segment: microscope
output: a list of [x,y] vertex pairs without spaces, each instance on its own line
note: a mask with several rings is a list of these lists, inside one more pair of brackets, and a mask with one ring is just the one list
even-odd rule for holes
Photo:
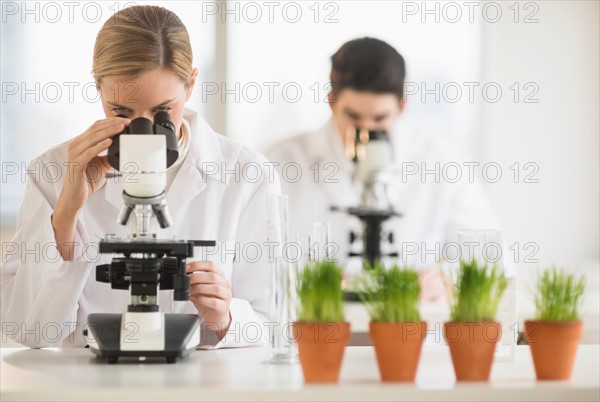
[[166,358],[167,363],[173,363],[192,352],[200,341],[200,324],[198,314],[167,314],[160,312],[158,302],[159,290],[172,289],[174,301],[187,301],[190,282],[186,272],[186,258],[193,257],[194,247],[210,247],[215,245],[215,241],[159,240],[152,228],[155,220],[163,230],[171,225],[171,218],[166,201],[166,171],[179,157],[177,132],[168,112],[158,112],[152,121],[142,117],[134,119],[123,132],[114,137],[107,154],[108,163],[124,177],[123,205],[118,217],[118,222],[123,225],[129,225],[132,215],[135,219],[135,231],[124,240],[108,233],[99,245],[100,254],[113,254],[110,264],[98,265],[96,269],[96,281],[111,283],[111,289],[130,290],[130,302],[124,314],[93,313],[88,316],[88,324],[84,334],[91,352],[111,364],[117,363],[120,357],[132,357],[141,360],[154,357]]
[[349,132],[345,142],[347,155],[356,163],[358,175],[362,178],[362,189],[358,206],[343,208],[332,205],[331,209],[335,211],[342,211],[361,220],[362,234],[350,232],[349,238],[350,244],[362,239],[362,253],[349,252],[348,257],[359,257],[371,266],[384,257],[398,257],[398,252],[383,253],[381,245],[386,242],[392,245],[394,241],[393,232],[383,233],[383,223],[393,217],[398,217],[402,215],[395,211],[388,197],[387,188],[390,177],[389,172],[394,160],[393,148],[388,133],[384,131],[371,131],[363,130],[358,129]]

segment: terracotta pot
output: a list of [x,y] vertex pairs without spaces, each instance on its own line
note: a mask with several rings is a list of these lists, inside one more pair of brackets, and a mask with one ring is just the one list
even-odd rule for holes
[[381,377],[383,382],[414,381],[416,374],[420,356],[422,344],[426,334],[427,322],[386,323],[384,322],[370,322],[370,335],[374,346]]
[[444,324],[444,339],[448,343],[457,380],[460,381],[485,381],[489,380],[497,341],[501,338],[501,325],[497,322],[487,321],[489,322],[449,322]]
[[525,336],[529,344],[536,373],[538,380],[566,380],[570,378],[572,373],[578,345],[581,339],[583,330],[583,324],[581,321],[561,322],[554,322],[526,320],[524,330]]
[[306,322],[294,322],[294,338],[298,347],[299,356],[305,381],[309,383],[332,382],[337,382],[338,380],[345,349],[350,337],[350,324],[346,322],[322,322],[318,323]]

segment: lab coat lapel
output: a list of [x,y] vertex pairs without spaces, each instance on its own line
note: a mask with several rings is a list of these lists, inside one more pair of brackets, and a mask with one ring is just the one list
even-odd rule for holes
[[196,156],[192,144],[189,152],[176,175],[172,184],[167,193],[167,203],[173,217],[190,201],[195,197],[207,186],[206,179],[201,173],[196,163]]
[[173,217],[189,202],[207,187],[207,180],[212,179],[206,174],[204,166],[221,166],[223,162],[223,156],[221,148],[216,135],[206,122],[198,116],[196,112],[186,109],[184,113],[184,119],[190,124],[190,147],[187,155],[175,177],[173,182],[167,193],[167,201]]
[[117,209],[120,210],[122,205],[123,200],[122,195],[124,189],[123,184],[124,177],[118,175],[118,171],[112,169],[109,173],[115,177],[108,178],[104,188],[105,195],[105,199]]
[[421,162],[423,162],[422,153],[427,151],[425,150],[415,149],[414,141],[412,141],[412,133],[410,127],[403,122],[399,122],[394,126],[391,140],[394,152],[394,162],[390,169],[391,175],[391,179],[388,185],[388,195],[396,211],[406,215],[408,203],[413,197],[416,191],[416,187],[420,186],[420,180],[415,178],[419,176],[411,176],[405,177],[408,166],[417,169],[422,169]]
[[[354,170],[353,162],[346,157],[343,143],[332,118],[322,127],[313,133],[314,137],[310,139],[309,143],[312,148],[313,161],[318,161],[321,175],[332,171],[326,167],[327,163],[335,163],[338,170],[332,177],[338,180],[336,184],[329,183],[325,183],[322,187],[327,194],[328,199],[332,201],[332,205],[339,205],[340,201],[346,201],[351,204],[343,206],[349,206],[357,200],[357,195],[353,184],[352,177]],[[320,176],[320,180],[325,179]]]

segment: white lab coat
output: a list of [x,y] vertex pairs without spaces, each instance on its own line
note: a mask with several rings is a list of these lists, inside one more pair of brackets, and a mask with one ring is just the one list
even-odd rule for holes
[[[384,252],[396,251],[401,254],[396,261],[419,268],[431,267],[442,264],[445,256],[454,259],[456,255],[457,233],[458,229],[499,229],[497,218],[479,181],[469,182],[467,166],[463,166],[463,178],[454,184],[444,179],[442,167],[447,166],[445,176],[454,179],[449,163],[463,163],[463,159],[455,146],[440,138],[412,135],[406,130],[395,129],[392,138],[395,160],[392,178],[388,188],[393,207],[403,216],[389,220],[384,225],[385,232],[394,234],[394,244],[381,247]],[[329,207],[333,205],[343,207],[358,206],[361,187],[355,164],[345,155],[343,144],[333,120],[329,121],[318,130],[287,139],[269,147],[264,153],[270,161],[276,164],[281,174],[282,192],[289,195],[292,232],[299,235],[310,235],[314,222],[329,222],[331,226],[331,241],[336,245],[330,249],[351,274],[361,268],[360,258],[347,259],[348,251],[360,252],[362,248],[360,239],[349,246],[349,232],[361,233],[360,221],[341,212],[332,212]],[[437,180],[433,174],[426,175],[423,181],[420,174],[410,174],[410,169],[434,169],[436,161],[440,163],[440,176]],[[301,171],[301,179],[297,177],[296,171]]]
[[[110,256],[98,255],[97,242],[109,232],[123,237],[129,235],[130,229],[117,223],[116,219],[122,203],[122,179],[111,179],[88,199],[79,216],[77,227],[75,261],[65,263],[51,245],[55,240],[50,218],[62,187],[63,179],[53,184],[35,176],[29,176],[17,223],[16,234],[12,242],[19,250],[12,249],[1,269],[1,307],[3,332],[15,340],[30,347],[59,346],[83,346],[85,342],[82,333],[89,313],[124,313],[129,303],[129,290],[110,290],[110,284],[97,282],[95,278],[95,265],[110,262]],[[215,132],[197,114],[186,109],[184,117],[191,130],[191,146],[166,194],[173,221],[172,227],[159,231],[159,239],[175,238],[189,240],[217,240],[218,247],[199,254],[202,249],[195,248],[195,256],[212,260],[231,282],[233,295],[230,307],[232,321],[229,333],[219,342],[211,336],[202,336],[202,347],[240,346],[264,342],[267,334],[256,330],[265,320],[269,308],[268,285],[268,264],[264,263],[265,255],[253,264],[239,253],[246,244],[254,242],[261,244],[266,240],[266,194],[280,192],[279,180],[266,170],[262,171],[260,179],[249,181],[235,171],[247,164],[262,167],[266,166],[264,157]],[[160,309],[164,312],[198,313],[191,302],[173,301],[172,290],[161,290],[159,296]],[[62,143],[39,156],[32,163],[57,163],[62,167],[66,159],[68,143]],[[237,247],[236,262],[233,254]]]

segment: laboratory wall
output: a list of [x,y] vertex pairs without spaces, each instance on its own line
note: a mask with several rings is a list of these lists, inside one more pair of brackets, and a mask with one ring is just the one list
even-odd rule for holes
[[[535,267],[537,259],[541,265],[556,264],[579,268],[599,259],[600,166],[599,87],[599,3],[594,1],[538,1],[537,23],[515,24],[506,19],[496,24],[484,24],[482,35],[482,81],[494,81],[511,85],[518,81],[520,89],[518,99],[514,98],[516,91],[510,91],[499,103],[486,103],[482,111],[480,147],[483,160],[497,161],[501,166],[514,166],[513,170],[505,169],[505,174],[509,179],[487,184],[487,190],[503,224],[508,239],[520,249],[520,262],[527,267]],[[528,95],[538,102],[526,103]],[[527,255],[540,256],[529,261]],[[515,183],[515,171],[520,174]]]

